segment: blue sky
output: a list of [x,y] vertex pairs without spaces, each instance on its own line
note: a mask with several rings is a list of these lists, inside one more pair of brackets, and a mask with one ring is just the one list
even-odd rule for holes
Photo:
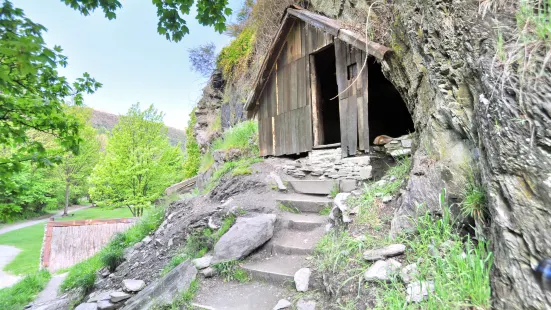
[[[193,12],[186,19],[191,33],[178,43],[171,42],[156,33],[157,25],[156,9],[150,0],[122,0],[123,7],[117,11],[117,19],[108,21],[100,10],[88,16],[84,16],[64,5],[61,0],[12,0],[15,6],[23,9],[30,19],[45,26],[49,31],[43,35],[49,46],[60,45],[64,50],[63,54],[68,57],[68,66],[59,71],[72,81],[86,71],[103,84],[103,87],[94,94],[85,96],[85,104],[95,109],[116,114],[124,114],[133,103],[140,102],[143,107],[154,104],[156,108],[165,113],[165,123],[170,126],[182,129],[187,125],[188,115],[201,96],[202,89],[207,80],[191,70],[188,60],[188,49],[210,41],[215,43],[218,51],[231,40],[228,36],[218,34],[212,28],[199,25]],[[243,0],[230,0],[230,5],[236,12]]]

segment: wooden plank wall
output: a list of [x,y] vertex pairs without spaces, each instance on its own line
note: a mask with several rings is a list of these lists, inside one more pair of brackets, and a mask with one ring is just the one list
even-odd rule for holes
[[277,61],[259,98],[259,108],[258,115],[260,152],[261,156],[295,154],[310,151],[313,145],[312,126],[310,67],[309,55],[314,52],[332,43],[334,38],[330,35],[296,19],[288,34]]
[[[358,150],[369,151],[369,146],[368,110],[367,108],[368,100],[368,72],[367,68],[360,72],[366,57],[366,53],[347,44],[335,38],[337,81],[339,93],[339,106],[341,137],[341,148],[343,157],[354,156]],[[360,77],[356,80],[359,73]]]

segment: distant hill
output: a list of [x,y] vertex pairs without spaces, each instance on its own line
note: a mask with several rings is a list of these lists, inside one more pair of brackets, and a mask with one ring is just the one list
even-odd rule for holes
[[[92,126],[95,128],[101,133],[110,132],[119,121],[119,116],[114,114],[109,113],[95,110],[92,109],[92,120],[91,118]],[[183,148],[185,145],[186,138],[185,137],[185,131],[170,127],[168,127],[168,135],[171,145],[175,146],[180,142]]]

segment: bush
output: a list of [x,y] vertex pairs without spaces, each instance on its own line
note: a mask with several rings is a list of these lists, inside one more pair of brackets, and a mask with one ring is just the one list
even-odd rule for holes
[[225,79],[228,80],[232,79],[234,76],[242,74],[247,69],[250,57],[254,49],[255,35],[255,29],[249,26],[244,29],[230,44],[222,49],[217,59],[217,66],[222,72]]
[[213,141],[211,149],[214,150],[227,150],[237,148],[245,151],[250,155],[254,155],[258,156],[259,152],[257,140],[258,128],[258,123],[254,120],[250,120],[238,124],[234,127],[229,129],[224,132],[223,136]]
[[41,271],[34,274],[28,275],[22,280],[11,287],[0,290],[0,309],[21,309],[35,298],[35,296],[45,288],[50,278],[50,274],[46,271]]

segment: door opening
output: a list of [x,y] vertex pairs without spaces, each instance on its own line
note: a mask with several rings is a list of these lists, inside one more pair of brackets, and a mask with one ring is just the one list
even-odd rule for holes
[[406,105],[398,91],[390,81],[386,79],[382,72],[381,65],[374,61],[370,61],[368,67],[369,72],[368,89],[369,96],[368,103],[369,133],[371,145],[376,137],[380,135],[385,135],[396,138],[415,131],[413,121]]
[[338,93],[336,74],[335,49],[333,43],[322,50],[312,54],[310,60],[312,76],[312,88],[313,118],[314,146],[331,145],[341,143],[339,109],[339,98],[333,99]]

